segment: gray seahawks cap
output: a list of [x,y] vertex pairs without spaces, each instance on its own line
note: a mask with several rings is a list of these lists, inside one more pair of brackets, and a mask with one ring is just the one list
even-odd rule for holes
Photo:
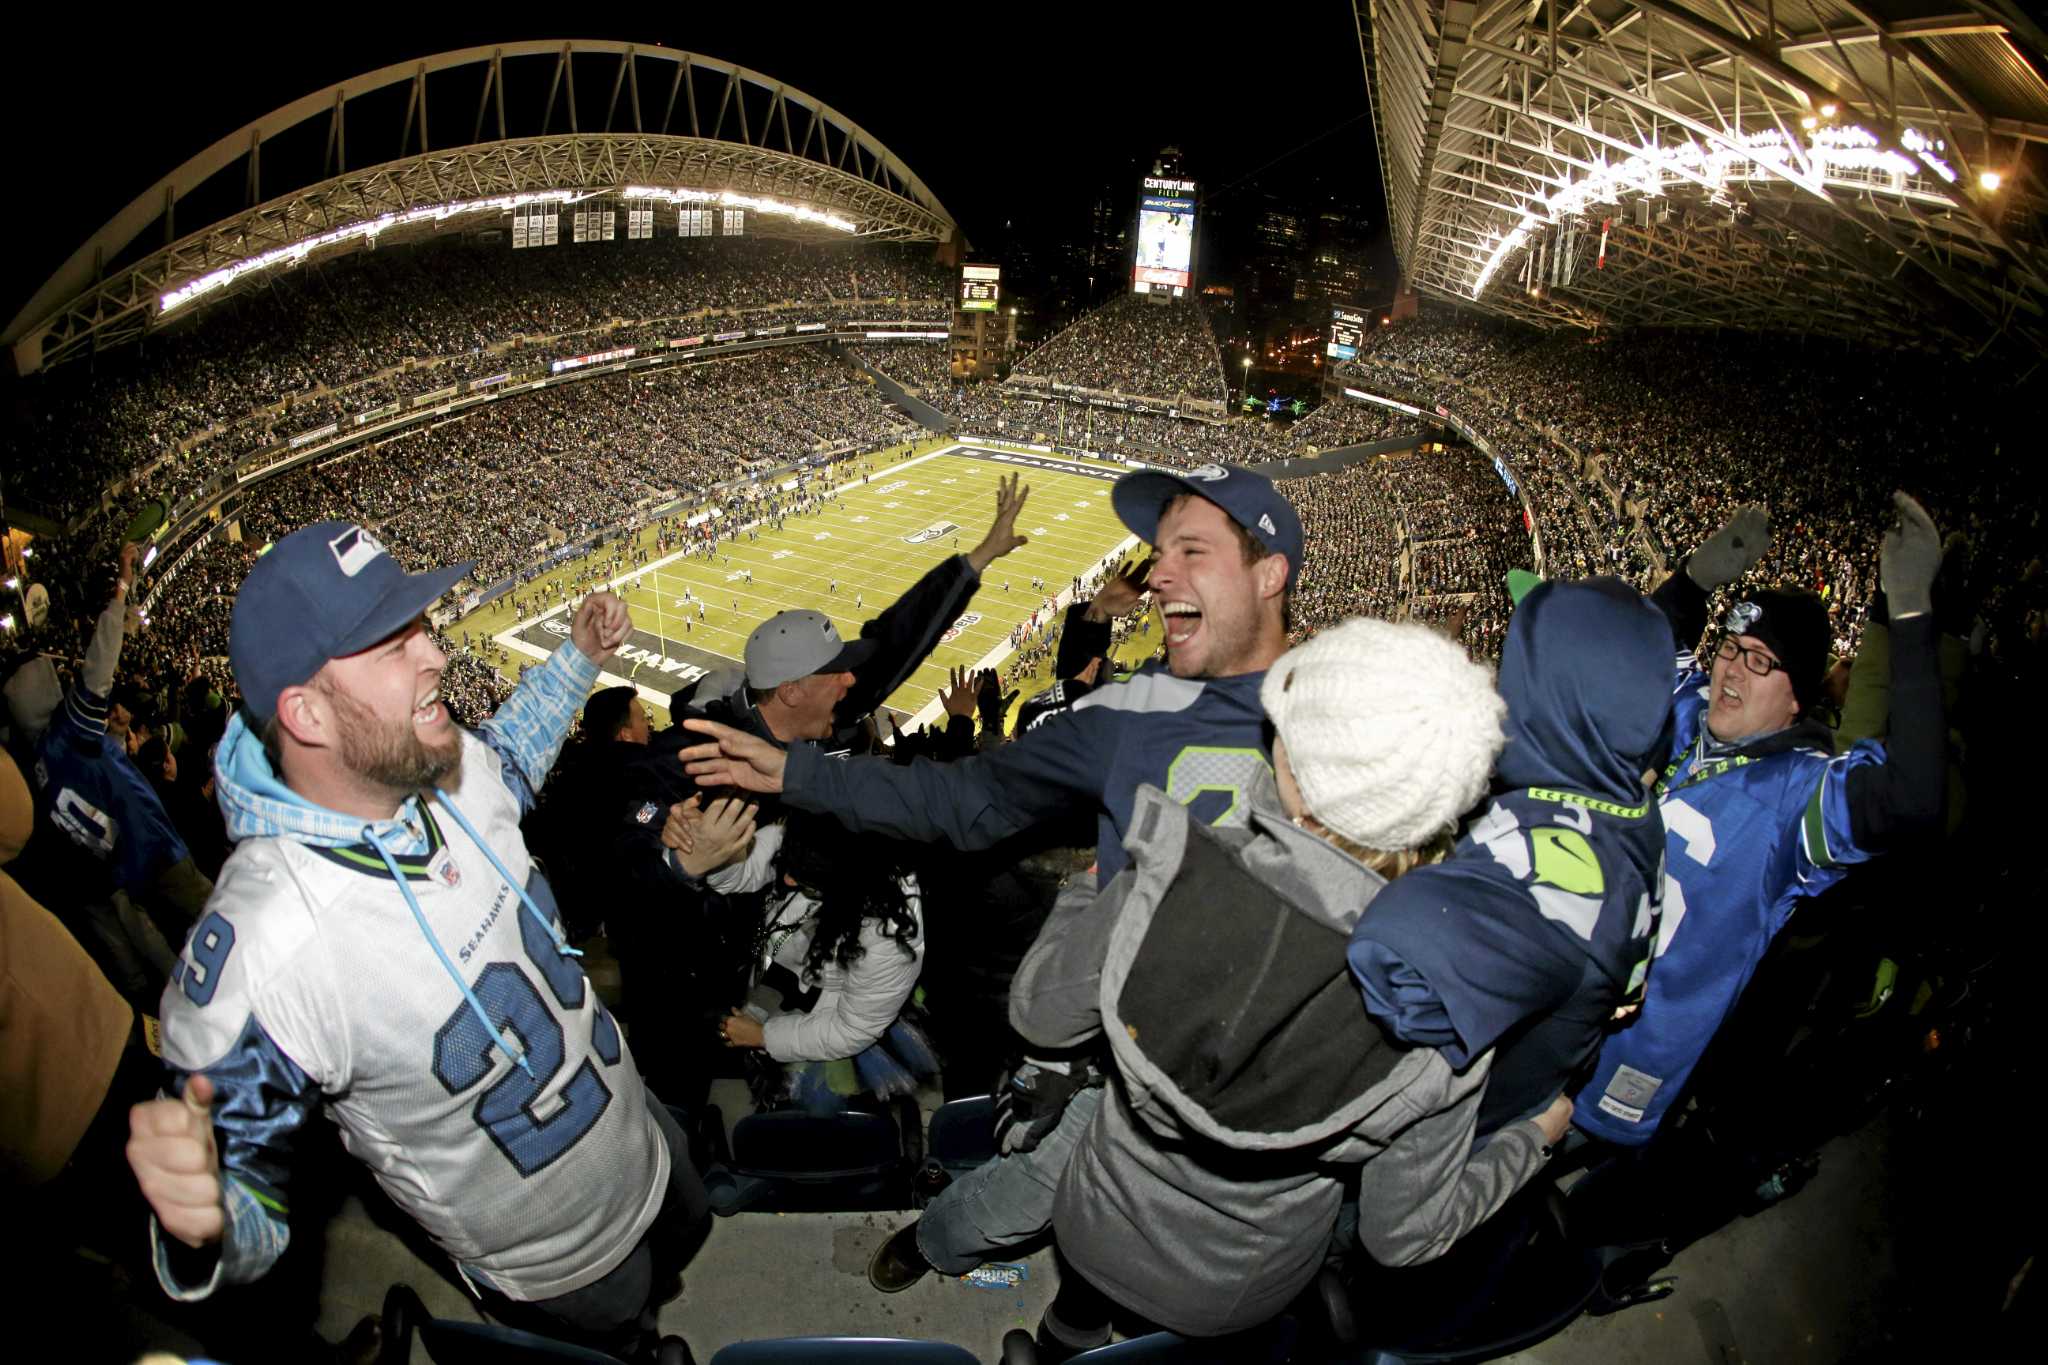
[[844,643],[832,622],[821,613],[810,610],[788,610],[771,617],[752,632],[743,648],[747,686],[761,691],[817,673],[852,671],[868,660],[876,650],[875,642],[864,638]]

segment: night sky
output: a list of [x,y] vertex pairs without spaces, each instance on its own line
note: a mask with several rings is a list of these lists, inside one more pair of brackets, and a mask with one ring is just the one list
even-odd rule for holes
[[[863,126],[919,173],[977,245],[1077,221],[1104,180],[1124,181],[1166,143],[1178,144],[1210,197],[1278,190],[1292,198],[1329,193],[1362,205],[1376,225],[1384,216],[1351,7],[1335,3],[1230,9],[1196,29],[1182,21],[1193,8],[1094,3],[991,7],[979,17],[969,5],[761,6],[622,8],[599,17],[492,15],[489,8],[399,25],[388,10],[342,7],[304,26],[294,21],[258,38],[222,38],[227,18],[198,20],[194,37],[128,34],[114,47],[100,31],[54,34],[41,49],[22,43],[14,108],[44,111],[48,122],[12,145],[33,186],[14,216],[3,314],[10,317],[46,275],[120,207],[209,143],[295,98],[384,65],[458,47],[573,35],[660,44],[746,65],[817,97]],[[396,156],[396,145],[375,146],[351,121],[351,167]],[[283,149],[265,154],[265,198],[286,190]],[[475,113],[432,127],[435,145],[464,141]],[[181,236],[216,216],[193,206],[177,223]],[[579,86],[582,108],[609,95]]]

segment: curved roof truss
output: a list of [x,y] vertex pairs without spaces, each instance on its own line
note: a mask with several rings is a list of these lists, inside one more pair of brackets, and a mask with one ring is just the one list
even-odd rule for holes
[[1547,325],[1666,325],[1817,331],[1897,342],[1944,341],[1976,350],[2006,332],[2048,349],[2048,278],[2041,145],[2048,142],[2048,86],[2036,64],[2048,42],[2003,0],[1353,0],[1398,254],[1407,277],[1420,291]]
[[[164,314],[161,299],[191,282],[263,253],[319,241],[340,244],[398,226],[429,232],[449,215],[427,212],[441,206],[539,196],[570,201],[640,187],[701,190],[770,199],[852,222],[857,237],[945,242],[959,231],[951,214],[895,154],[835,109],[754,70],[675,49],[579,39],[466,49],[395,65],[311,94],[223,138],[138,196],[67,260],[11,322],[5,335],[20,373],[144,334]],[[318,182],[263,200],[263,150],[267,143],[313,120],[325,120],[324,174]],[[382,146],[383,159],[351,171],[350,110],[362,97],[408,89],[397,146]],[[183,238],[174,229],[181,199],[240,166],[247,208]],[[445,111],[458,84],[462,91],[480,89],[467,143],[436,149],[429,138],[429,111]],[[583,128],[595,106],[587,96],[593,74],[610,87],[601,128]],[[141,239],[160,223],[163,245],[134,260]],[[538,115],[537,130],[508,121],[508,106]],[[587,84],[584,101],[575,95],[578,72]],[[484,207],[509,213],[508,202]]]

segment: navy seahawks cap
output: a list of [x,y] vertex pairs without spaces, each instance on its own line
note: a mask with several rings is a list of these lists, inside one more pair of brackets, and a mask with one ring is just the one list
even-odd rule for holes
[[848,672],[856,669],[874,654],[877,642],[863,637],[844,643],[830,619],[813,610],[787,610],[767,619],[751,633],[743,650],[747,683],[752,689],[763,690],[818,673]]
[[1184,494],[1192,494],[1216,504],[1270,553],[1285,555],[1290,567],[1289,583],[1299,581],[1304,551],[1304,532],[1297,512],[1267,477],[1237,464],[1210,463],[1184,472],[1149,469],[1126,474],[1112,486],[1112,503],[1124,525],[1148,544],[1156,545],[1159,523],[1167,503]]
[[327,521],[304,527],[278,540],[255,564],[238,589],[231,616],[229,649],[234,678],[250,711],[261,722],[273,718],[281,690],[308,682],[329,660],[361,652],[405,627],[470,571],[474,560],[416,575],[408,573],[371,534],[351,522]]

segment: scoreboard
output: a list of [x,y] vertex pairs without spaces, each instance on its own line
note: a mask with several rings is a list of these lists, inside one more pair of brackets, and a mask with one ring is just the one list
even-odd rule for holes
[[1326,349],[1327,357],[1336,360],[1351,360],[1357,358],[1366,321],[1363,313],[1355,309],[1335,306],[1332,310],[1331,334]]
[[969,265],[963,267],[960,297],[960,312],[993,312],[998,311],[1000,267]]

